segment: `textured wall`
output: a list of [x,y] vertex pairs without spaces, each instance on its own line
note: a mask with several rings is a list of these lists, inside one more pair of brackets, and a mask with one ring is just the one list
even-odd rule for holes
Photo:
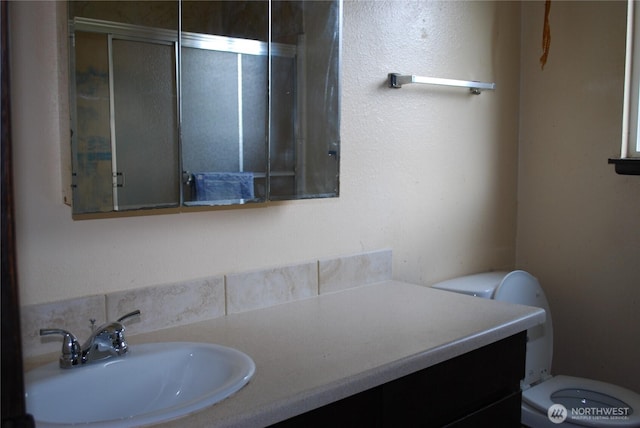
[[[175,282],[384,248],[393,248],[395,278],[426,284],[458,275],[496,268],[512,268],[515,254],[519,60],[519,3],[502,2],[345,1],[344,10],[341,195],[336,199],[275,203],[269,207],[83,221],[72,221],[70,208],[62,203],[61,152],[67,142],[65,57],[58,54],[57,25],[64,25],[64,13],[57,24],[55,2],[12,2],[12,80],[17,206],[18,257],[22,304],[33,304]],[[499,90],[474,96],[463,90],[411,85],[398,90],[386,88],[386,76],[390,71],[440,77],[495,81]]]
[[555,346],[553,372],[594,378],[612,382],[640,391],[640,372],[637,367],[640,356],[640,272],[638,261],[640,250],[640,177],[618,176],[606,158],[619,156],[622,112],[626,2],[587,2],[552,2],[550,17],[551,45],[547,66],[541,71],[539,63],[544,7],[543,2],[523,2],[522,77],[517,266],[528,270],[538,277],[547,294],[554,318]]

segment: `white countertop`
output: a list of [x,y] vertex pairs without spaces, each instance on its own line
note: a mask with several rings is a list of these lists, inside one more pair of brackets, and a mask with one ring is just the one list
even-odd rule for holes
[[395,281],[387,281],[258,310],[230,315],[199,323],[128,337],[129,344],[163,341],[191,341],[216,343],[236,348],[248,354],[256,362],[256,372],[250,383],[234,395],[219,403],[184,418],[157,425],[163,427],[259,427],[271,424],[379,385],[507,337],[543,322],[546,315],[542,309],[477,298]]

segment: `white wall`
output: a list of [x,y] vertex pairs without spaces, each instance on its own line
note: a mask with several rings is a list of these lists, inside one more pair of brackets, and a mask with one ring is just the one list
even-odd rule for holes
[[585,376],[612,382],[640,391],[640,340],[640,196],[640,177],[618,176],[606,158],[620,156],[626,2],[588,2],[552,2],[550,17],[552,38],[548,63],[543,72],[538,62],[541,48],[544,2],[523,2],[523,25],[520,159],[519,165],[517,265],[534,273],[541,281],[551,305],[555,332],[554,373]]
[[[19,276],[22,304],[33,304],[201,277],[382,248],[394,249],[394,277],[424,284],[469,272],[510,267],[514,264],[516,219],[516,172],[519,60],[519,5],[511,3],[464,2],[345,1],[344,12],[341,198],[281,203],[269,207],[83,221],[72,221],[70,208],[62,202],[60,146],[67,144],[66,106],[65,59],[57,55],[56,23],[56,5],[52,2],[11,2],[13,126]],[[497,81],[498,91],[473,97],[463,90],[445,90],[415,85],[396,90],[385,87],[387,72],[402,72],[440,77]]]

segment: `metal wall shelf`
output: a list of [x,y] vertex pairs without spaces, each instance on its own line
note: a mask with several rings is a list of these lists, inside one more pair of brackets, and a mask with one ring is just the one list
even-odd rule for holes
[[398,73],[388,73],[388,86],[391,88],[400,88],[405,84],[417,83],[468,88],[472,94],[479,95],[484,90],[495,90],[495,83],[491,83],[474,81],[469,81],[450,79],[427,77],[412,75],[402,75]]

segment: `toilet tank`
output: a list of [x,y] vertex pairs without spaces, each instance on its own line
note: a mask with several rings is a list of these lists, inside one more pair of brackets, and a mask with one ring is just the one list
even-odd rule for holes
[[488,299],[493,299],[496,290],[508,272],[488,272],[484,273],[474,274],[443,281],[432,285],[432,288],[435,288]]
[[536,278],[524,271],[518,270],[510,272],[489,272],[469,275],[448,280],[434,284],[432,288],[485,298],[538,307],[544,309],[546,313],[546,320],[543,324],[527,329],[527,343],[525,377],[522,383],[523,389],[549,378],[553,351],[553,329],[550,309],[545,295]]

